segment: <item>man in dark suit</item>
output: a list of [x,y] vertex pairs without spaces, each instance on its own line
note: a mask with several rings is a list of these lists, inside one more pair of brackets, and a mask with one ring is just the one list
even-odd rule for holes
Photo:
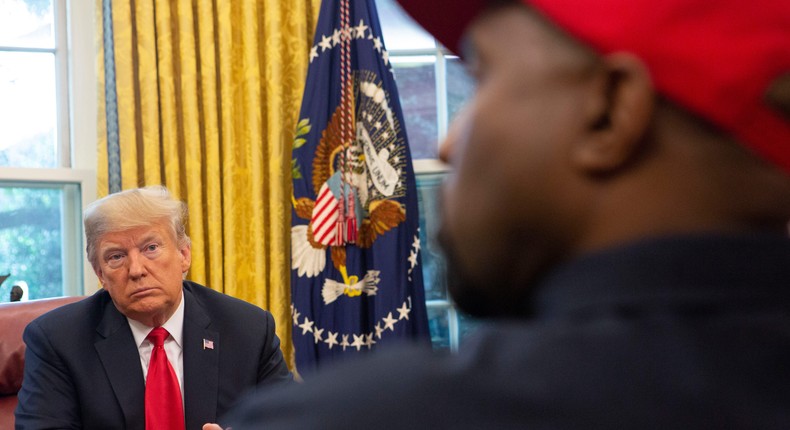
[[[196,429],[215,421],[230,408],[241,394],[254,388],[290,381],[291,375],[283,359],[271,314],[255,306],[182,279],[191,264],[190,242],[185,232],[186,205],[173,199],[164,187],[147,187],[110,195],[88,207],[84,216],[88,258],[104,288],[87,299],[52,311],[31,322],[23,333],[26,346],[25,371],[16,414],[17,429],[70,428],[99,429],[139,429],[166,428],[156,424],[148,413],[159,408],[176,412],[178,423],[165,425],[169,430],[177,428]],[[168,332],[161,348],[166,352],[165,373],[174,379],[176,401],[163,406],[158,397],[146,391],[151,385],[153,340],[146,336],[159,326]]]
[[444,183],[441,241],[448,254],[449,289],[460,308],[491,320],[475,339],[450,358],[415,352],[393,352],[344,365],[297,386],[258,395],[226,421],[234,430],[329,428],[615,429],[790,428],[790,139],[790,3],[786,0],[519,0],[399,0],[410,13],[449,48],[463,54],[478,84],[475,96],[450,131],[441,154],[455,169]]

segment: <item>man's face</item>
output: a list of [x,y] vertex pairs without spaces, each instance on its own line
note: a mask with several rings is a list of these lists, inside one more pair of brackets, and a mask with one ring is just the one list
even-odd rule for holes
[[443,218],[440,239],[447,253],[450,276],[450,292],[461,308],[475,315],[517,314],[524,308],[529,284],[549,266],[567,253],[576,227],[573,214],[578,211],[579,200],[569,197],[577,192],[572,170],[567,163],[569,145],[578,139],[585,125],[581,119],[585,91],[589,91],[581,70],[588,71],[570,50],[529,11],[520,4],[498,8],[479,18],[470,28],[467,34],[471,50],[466,56],[478,84],[475,96],[453,124],[440,154],[455,168],[445,183],[442,196]]
[[99,240],[97,246],[98,265],[96,272],[103,286],[108,292],[119,311],[128,317],[150,326],[162,325],[173,313],[180,303],[182,287],[182,276],[189,268],[191,261],[191,252],[188,245],[178,247],[173,232],[166,223],[156,223],[149,226],[105,234]]

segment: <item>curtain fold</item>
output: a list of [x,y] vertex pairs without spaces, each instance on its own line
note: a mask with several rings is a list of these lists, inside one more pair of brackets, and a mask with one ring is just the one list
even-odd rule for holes
[[188,278],[271,311],[275,316],[278,333],[292,369],[293,351],[290,332],[290,153],[308,62],[308,56],[320,0],[290,1],[268,0],[97,0],[98,27],[103,43],[97,49],[100,56],[100,125],[98,180],[100,197],[117,190],[162,183],[189,206],[188,232],[192,240],[193,263]]

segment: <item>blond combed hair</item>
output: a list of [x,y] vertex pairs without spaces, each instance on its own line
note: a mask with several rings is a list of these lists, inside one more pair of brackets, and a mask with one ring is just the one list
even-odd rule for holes
[[172,197],[167,188],[161,185],[157,185],[123,191],[109,195],[90,204],[84,212],[83,220],[85,229],[87,258],[94,268],[98,267],[96,248],[101,237],[108,233],[117,232],[164,222],[169,225],[179,247],[188,246],[192,243],[186,232],[186,223],[188,215],[187,205],[183,202]]

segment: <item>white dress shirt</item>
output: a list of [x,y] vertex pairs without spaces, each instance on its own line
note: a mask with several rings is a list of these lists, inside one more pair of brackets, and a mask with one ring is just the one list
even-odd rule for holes
[[[171,334],[164,340],[164,346],[168,359],[176,374],[178,379],[183,401],[184,384],[183,381],[183,329],[184,307],[184,297],[182,291],[180,303],[175,312],[162,326]],[[135,340],[139,353],[144,378],[147,378],[148,367],[153,346],[152,342],[148,341],[146,337],[154,329],[140,322],[127,317],[128,322]]]

